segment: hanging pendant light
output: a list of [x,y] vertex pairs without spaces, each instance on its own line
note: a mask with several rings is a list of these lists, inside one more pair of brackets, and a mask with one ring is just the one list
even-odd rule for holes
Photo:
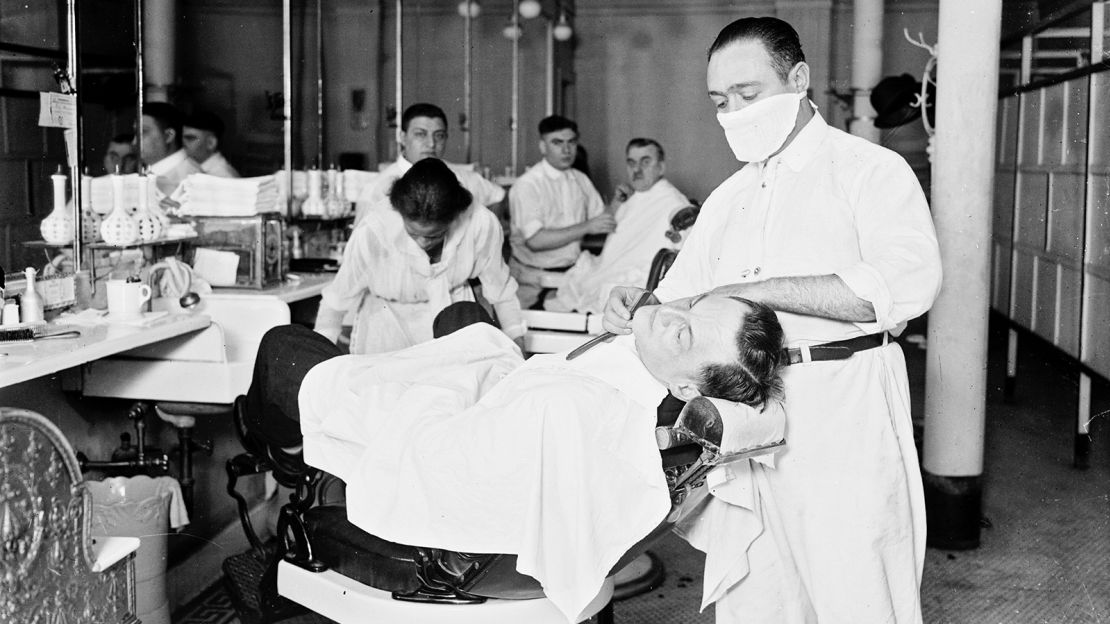
[[477,18],[481,12],[481,6],[477,0],[462,0],[458,5],[458,14],[463,17],[467,17],[469,12],[469,18]]
[[552,32],[554,38],[559,41],[564,42],[570,40],[573,36],[574,32],[568,21],[565,11],[560,13],[558,20]]
[[521,17],[525,19],[532,19],[538,17],[542,11],[542,4],[537,0],[522,0],[519,2],[518,9]]

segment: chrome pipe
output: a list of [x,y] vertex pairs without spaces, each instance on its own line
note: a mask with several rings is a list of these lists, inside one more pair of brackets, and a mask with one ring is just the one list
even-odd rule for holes
[[284,174],[286,181],[286,210],[287,216],[293,216],[294,196],[293,186],[292,157],[292,62],[291,58],[292,50],[291,34],[292,30],[291,0],[283,0],[282,7],[283,77],[283,101],[282,106],[284,150]]
[[514,32],[520,33],[512,39],[512,69],[511,92],[511,118],[510,122],[511,140],[511,154],[510,165],[511,169],[510,176],[517,176],[519,156],[518,152],[519,114],[520,51],[519,41],[523,34],[520,29],[519,12],[515,3],[513,3],[512,22]]
[[317,101],[317,162],[320,169],[326,169],[325,154],[324,110],[325,106],[324,87],[324,67],[322,15],[322,0],[316,0],[316,47]]
[[78,36],[79,26],[77,7],[77,0],[67,0],[66,30],[67,36],[67,71],[75,104],[74,127],[70,130],[76,134],[73,142],[74,152],[71,156],[70,173],[73,205],[72,212],[74,226],[73,251],[73,265],[75,274],[82,270],[83,241],[82,236],[82,210],[81,167],[83,144],[82,102],[80,86],[80,60]]
[[143,59],[143,30],[144,26],[143,13],[143,0],[135,0],[135,23],[136,84],[137,102],[136,111],[136,156],[140,165],[143,161],[142,146],[142,130],[143,112],[145,97],[145,81]]
[[473,70],[472,47],[472,39],[473,19],[471,15],[471,6],[468,2],[464,17],[465,24],[464,37],[464,82],[463,121],[461,131],[463,131],[465,163],[472,163],[472,147],[471,126],[472,104],[472,74]]
[[403,100],[402,96],[403,84],[402,76],[403,58],[403,47],[402,30],[403,13],[402,0],[396,0],[395,49],[395,126],[395,143],[399,151],[402,135],[401,121],[402,117],[402,106]]

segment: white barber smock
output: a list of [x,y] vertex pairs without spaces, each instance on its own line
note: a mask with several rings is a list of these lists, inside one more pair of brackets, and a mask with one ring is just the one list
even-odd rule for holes
[[[356,225],[371,209],[389,210],[391,206],[388,200],[388,194],[394,182],[412,168],[412,163],[400,155],[397,160],[389,165],[386,169],[361,191],[356,201]],[[474,202],[487,207],[496,205],[504,199],[506,193],[502,187],[486,179],[469,167],[443,161],[457,177],[461,185],[472,194]]]
[[569,362],[563,354],[536,355],[524,362],[514,344],[486,324],[473,324],[440,339],[387,355],[335,357],[312,368],[301,385],[299,401],[306,462],[341,478],[347,485],[347,515],[352,524],[388,541],[456,551],[517,554],[517,569],[539,580],[546,594],[571,622],[594,597],[617,560],[664,519],[671,505],[654,435],[656,407],[666,390],[640,363],[630,335],[597,347]]
[[600,255],[582,251],[575,264],[566,274],[566,282],[560,286],[554,299],[547,299],[546,309],[556,311],[602,312],[610,290],[616,285],[645,284],[654,255],[662,248],[675,249],[678,245],[665,236],[675,213],[691,203],[669,180],[661,179],[645,191],[633,193],[616,211],[617,228],[607,239]]
[[453,302],[474,300],[469,278],[480,278],[484,298],[492,305],[504,332],[513,338],[523,335],[524,329],[519,303],[516,297],[517,286],[502,258],[503,233],[497,218],[484,206],[473,204],[450,226],[439,262],[430,263],[428,256],[405,231],[400,215],[394,210],[371,211],[354,230],[346,246],[343,261],[335,278],[322,292],[323,303],[335,310],[356,310],[351,342],[351,353],[375,353],[399,349],[433,339],[432,326],[435,315]]
[[227,178],[239,178],[240,174],[237,171],[220,152],[215,152],[208,157],[203,163],[200,163],[200,168],[202,172],[210,175]]
[[[736,553],[732,570],[707,585],[703,605],[716,600],[718,622],[921,622],[919,587],[925,552],[925,514],[922,483],[913,436],[907,375],[902,351],[896,343],[854,354],[849,360],[792,365],[784,373],[787,421],[787,448],[779,457],[776,471],[754,469],[763,502],[759,512],[766,530],[745,552]],[[905,322],[927,311],[939,290],[941,271],[939,252],[927,203],[912,171],[898,154],[828,126],[817,114],[782,153],[764,163],[750,163],[719,186],[707,200],[684,247],[656,294],[664,301],[694,295],[724,284],[756,281],[781,276],[837,274],[857,296],[874,304],[876,322],[852,323],[779,312],[789,346],[821,343],[885,331],[900,332]],[[710,540],[698,546],[708,550],[723,542]],[[721,518],[709,512],[706,523]]]

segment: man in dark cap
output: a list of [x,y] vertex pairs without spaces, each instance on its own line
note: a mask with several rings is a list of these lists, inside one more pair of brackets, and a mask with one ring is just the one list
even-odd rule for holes
[[202,172],[214,176],[232,178],[240,177],[236,170],[219,151],[220,144],[224,130],[224,125],[221,119],[213,113],[206,111],[199,111],[190,116],[185,120],[183,128],[183,138],[184,148],[189,157],[199,165]]

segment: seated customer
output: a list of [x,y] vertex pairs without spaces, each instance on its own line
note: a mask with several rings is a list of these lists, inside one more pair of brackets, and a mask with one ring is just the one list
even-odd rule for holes
[[[525,362],[504,335],[485,324],[473,324],[440,339],[390,354],[336,357],[335,347],[301,328],[276,328],[263,339],[247,404],[247,421],[274,446],[296,447],[303,431],[305,462],[340,477],[347,485],[347,515],[353,524],[387,541],[456,551],[517,554],[519,571],[540,580],[548,597],[571,617],[591,599],[616,561],[666,517],[671,505],[654,436],[657,406],[668,390],[682,398],[713,396],[752,406],[747,413],[754,419],[771,416],[756,410],[779,410],[782,334],[773,310],[742,299],[709,295],[639,310],[633,322],[633,334],[599,346],[570,361],[564,354],[535,356]],[[288,372],[280,387],[273,387],[268,378],[277,370]],[[309,348],[289,349],[295,341],[317,342]],[[288,371],[304,376],[299,384]],[[291,400],[299,385],[299,404]]]
[[672,218],[691,203],[670,181],[664,178],[666,167],[663,147],[651,138],[634,138],[627,144],[626,153],[628,184],[619,184],[610,208],[615,208],[616,230],[608,236],[601,254],[581,252],[575,264],[567,271],[565,280],[553,297],[548,297],[543,306],[546,310],[602,313],[612,286],[645,283],[653,257],[662,248],[678,249],[679,243],[667,237]]
[[148,166],[150,174],[156,176],[156,188],[166,199],[161,200],[164,208],[175,208],[178,203],[177,190],[188,175],[201,172],[199,165],[189,158],[182,145],[182,138],[184,115],[174,106],[165,102],[151,102],[144,104],[139,141],[142,164]]
[[445,163],[432,157],[416,163],[394,183],[389,195],[391,209],[370,211],[355,228],[345,248],[344,257],[335,279],[323,290],[315,330],[334,342],[338,339],[345,313],[355,312],[350,352],[358,354],[397,350],[432,339],[432,321],[436,314],[453,302],[475,300],[470,280],[480,279],[482,296],[491,304],[503,331],[523,349],[524,324],[516,294],[517,287],[501,254],[503,234],[499,221],[487,208],[474,202]]

